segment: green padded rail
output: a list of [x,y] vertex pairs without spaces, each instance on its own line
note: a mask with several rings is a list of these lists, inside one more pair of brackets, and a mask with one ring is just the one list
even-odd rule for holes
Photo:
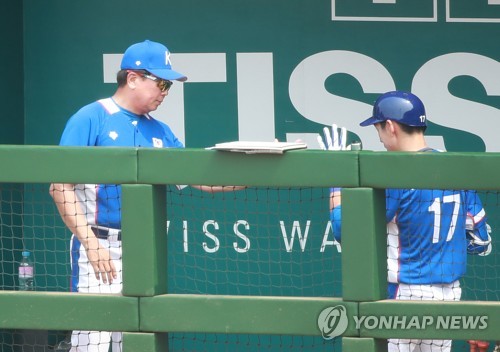
[[[240,333],[258,334],[321,335],[317,322],[318,317],[323,309],[333,306],[342,305],[346,307],[348,316],[358,315],[358,304],[345,302],[337,298],[276,297],[268,296],[235,296],[213,295],[168,294],[152,297],[140,298],[141,331],[168,332]],[[358,332],[354,328],[353,320],[349,317],[349,324],[344,336],[358,336]]]
[[288,151],[282,155],[266,154],[248,154],[192,149],[123,148],[87,147],[29,146],[1,145],[0,150],[0,162],[3,166],[0,176],[0,182],[16,182],[121,183],[182,184],[243,184],[251,186],[327,186],[393,188],[410,187],[416,188],[431,187],[494,189],[498,186],[497,176],[500,171],[500,153],[412,153],[390,152],[334,152],[315,150]]
[[118,295],[108,295],[44,292],[0,291],[0,328],[13,329],[21,329],[25,328],[45,330],[49,329],[56,330],[95,330],[118,331],[139,331],[138,308],[138,299],[133,297],[125,297]]
[[425,152],[417,153],[389,152],[365,152],[359,152],[360,172],[360,185],[364,187],[385,188],[432,188],[459,189],[476,189],[480,190],[499,189],[500,159],[500,153],[454,153],[450,152],[442,153]]
[[1,167],[0,182],[27,183],[51,183],[55,182],[68,183],[135,183],[137,179],[137,148],[77,147],[39,146],[22,146],[0,145],[0,163]]
[[[379,318],[377,326],[375,318],[371,318],[366,325],[360,324],[361,337],[386,338],[398,338],[453,339],[465,340],[469,339],[490,340],[498,340],[500,336],[499,330],[500,324],[500,301],[463,301],[459,302],[447,301],[415,301],[385,300],[384,301],[359,303],[359,316],[386,317],[383,323]],[[391,326],[397,329],[386,329],[387,325],[382,325],[392,318],[399,317],[400,321],[405,317],[406,321],[396,323],[394,319]],[[412,317],[415,325],[413,329],[400,328],[401,326],[410,327]],[[424,325],[428,328],[423,329]]]
[[148,183],[224,185],[271,186],[317,186],[328,187],[332,184],[347,187],[358,187],[358,152],[341,152],[335,153],[317,150],[309,150],[289,151],[283,154],[249,154],[219,151],[194,149],[178,149],[160,150],[154,149],[139,149],[139,183]]

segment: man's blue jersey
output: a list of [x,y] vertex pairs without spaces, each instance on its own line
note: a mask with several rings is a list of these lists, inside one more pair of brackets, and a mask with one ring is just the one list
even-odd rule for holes
[[[486,229],[486,222],[485,213],[476,191],[429,190],[411,189],[386,189],[386,204],[388,272],[388,281],[394,283],[417,284],[442,284],[451,283],[463,276],[466,269],[467,252],[466,221],[473,224],[475,235],[485,241],[489,239]],[[331,213],[332,227],[336,239],[340,242],[341,236],[341,206],[337,206]]]
[[398,189],[388,189],[386,193],[386,214],[388,238],[388,282],[415,284],[441,284],[452,283],[464,275],[466,270],[467,254],[466,224],[467,216],[474,217],[476,226],[485,225],[483,208],[475,192],[469,191]]
[[[183,144],[177,139],[169,127],[162,122],[156,120],[149,115],[137,115],[118,106],[111,98],[106,98],[83,107],[69,119],[61,138],[60,146],[95,146],[130,147],[183,148]],[[91,185],[76,185],[76,193],[82,209],[85,213],[89,225],[97,225],[112,228],[121,228],[121,185]]]

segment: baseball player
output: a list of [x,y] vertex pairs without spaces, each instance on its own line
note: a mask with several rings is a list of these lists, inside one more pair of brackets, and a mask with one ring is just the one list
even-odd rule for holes
[[[484,210],[476,192],[467,190],[393,189],[386,189],[386,200],[388,285],[388,298],[407,300],[445,300],[458,301],[462,295],[459,280],[464,274],[466,269],[467,253],[486,255],[491,252],[491,240]],[[359,124],[363,126],[374,125],[387,151],[430,152],[438,152],[427,146],[424,135],[427,125],[427,120],[424,105],[417,96],[407,92],[395,91],[382,94],[374,104],[372,116]],[[389,339],[389,351],[451,351],[451,340],[429,340]],[[341,242],[341,189],[332,187],[330,207],[333,231],[337,241]],[[345,149],[345,128],[340,136],[335,125],[331,135],[325,130],[327,145],[319,138],[322,149],[337,150]]]
[[[163,44],[147,40],[130,46],[124,53],[121,63],[121,69],[117,74],[117,89],[112,97],[99,100],[83,107],[70,118],[65,128],[60,141],[60,146],[125,146],[167,148],[183,148],[182,144],[167,125],[157,120],[150,115],[162,103],[174,81],[187,81],[187,76],[173,70],[170,61],[170,52]],[[50,193],[64,222],[73,234],[71,240],[71,261],[72,267],[71,290],[89,293],[120,293],[122,289],[121,204],[121,185],[103,184],[51,184]],[[111,343],[113,352],[121,351],[122,334],[118,332],[86,331],[73,331],[71,351],[100,352],[108,352]],[[204,191],[214,192],[223,191],[232,191],[244,187],[222,186],[194,186]]]

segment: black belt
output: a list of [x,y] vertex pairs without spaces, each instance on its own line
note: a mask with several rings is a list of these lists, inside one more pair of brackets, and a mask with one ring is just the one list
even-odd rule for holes
[[[106,229],[99,228],[95,227],[91,227],[92,230],[97,238],[104,239],[108,239],[110,230]],[[118,233],[117,240],[120,241],[121,241],[121,230],[119,230]]]

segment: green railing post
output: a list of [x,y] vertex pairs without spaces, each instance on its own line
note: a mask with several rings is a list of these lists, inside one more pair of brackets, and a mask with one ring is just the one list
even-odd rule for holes
[[124,350],[129,351],[154,352],[168,352],[168,335],[165,333],[123,333],[123,340]]
[[353,351],[354,352],[380,352],[387,351],[387,344],[386,340],[370,338],[366,338],[356,337],[355,338],[349,337],[343,337],[342,342],[342,351],[345,352]]
[[[122,232],[124,282],[123,289],[123,295],[140,297],[137,309],[138,318],[140,323],[140,312],[141,298],[167,293],[167,248],[166,225],[166,185],[150,185],[138,184],[136,185],[122,185]],[[168,343],[168,337],[166,333],[124,333],[123,350],[151,352],[167,351]],[[141,322],[138,329],[142,331]]]
[[123,294],[127,296],[150,296],[167,293],[167,254],[166,219],[166,187],[162,185],[138,185],[122,185],[122,192],[123,199],[122,208],[122,224],[124,281]]
[[[385,191],[380,189],[362,188],[350,189],[345,187],[342,191],[342,278],[343,300],[358,302],[374,301],[386,298],[387,286],[387,265],[385,203]],[[359,351],[372,352],[386,351],[387,347],[385,340],[379,340],[372,338],[343,338],[343,352],[355,352]]]
[[342,265],[343,299],[347,301],[374,301],[386,298],[387,286],[387,254],[386,245],[387,241],[385,213],[385,190],[364,188],[342,189]]

